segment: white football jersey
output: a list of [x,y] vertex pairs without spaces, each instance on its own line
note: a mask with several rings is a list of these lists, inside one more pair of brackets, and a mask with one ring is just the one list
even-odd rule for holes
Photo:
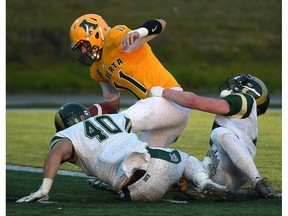
[[[216,115],[215,120],[219,126],[226,128],[228,128],[234,132],[239,138],[244,139],[248,139],[247,141],[249,142],[257,139],[258,133],[257,107],[256,101],[254,99],[249,101],[244,97],[242,95],[242,99],[240,104],[237,104],[238,107],[240,107],[239,112],[237,115],[231,116],[224,116]],[[240,97],[241,94],[234,94],[234,96],[237,95]],[[246,97],[248,97],[247,94]]]
[[131,176],[136,169],[141,169],[146,170],[150,159],[150,155],[147,150],[147,144],[143,142],[139,141],[136,134],[127,132],[131,126],[130,120],[122,115],[120,114],[115,114],[111,115],[103,115],[90,118],[82,122],[76,124],[60,132],[56,133],[51,142],[50,149],[60,139],[64,137],[69,139],[72,143],[77,157],[75,163],[82,168],[87,175],[95,176],[106,183],[111,185],[116,189],[120,189],[122,186],[126,178]]

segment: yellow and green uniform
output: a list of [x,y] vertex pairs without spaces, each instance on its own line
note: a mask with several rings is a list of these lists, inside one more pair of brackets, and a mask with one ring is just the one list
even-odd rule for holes
[[129,92],[139,99],[143,99],[149,97],[149,90],[154,86],[160,86],[165,88],[180,87],[180,86],[173,76],[169,73],[155,56],[152,51],[150,46],[146,43],[145,43],[136,50],[132,52],[124,52],[120,50],[121,39],[132,30],[124,25],[118,25],[113,28],[110,31],[106,36],[101,58],[99,61],[95,61],[90,68],[90,74],[93,80],[97,82],[104,82],[108,83],[120,92]]

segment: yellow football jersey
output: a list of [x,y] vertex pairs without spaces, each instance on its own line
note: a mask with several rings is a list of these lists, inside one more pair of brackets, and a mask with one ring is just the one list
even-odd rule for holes
[[122,37],[132,30],[123,25],[118,25],[111,29],[105,39],[101,60],[94,62],[90,69],[90,74],[93,80],[97,82],[107,82],[120,92],[130,92],[138,98],[141,99],[149,97],[149,90],[154,86],[160,86],[165,88],[178,87],[180,86],[173,76],[166,70],[153,53],[148,43],[144,43],[140,48],[130,53],[120,51],[120,45]]

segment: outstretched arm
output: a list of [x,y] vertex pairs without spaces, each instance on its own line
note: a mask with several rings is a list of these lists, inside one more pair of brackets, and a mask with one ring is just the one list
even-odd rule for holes
[[152,19],[154,20],[149,20],[137,29],[133,30],[123,37],[121,41],[120,48],[123,52],[131,52],[136,50],[143,44],[154,38],[164,30],[166,26],[166,22],[162,19]]
[[229,103],[225,100],[221,99],[217,99],[199,96],[192,92],[178,91],[171,89],[164,89],[161,87],[152,87],[150,95],[153,96],[161,96],[172,101],[173,101],[181,106],[186,107],[191,109],[195,109],[220,115],[224,115],[230,112],[230,108]]
[[54,146],[50,151],[46,159],[44,166],[44,172],[43,181],[41,187],[35,192],[16,201],[17,202],[29,202],[35,200],[39,202],[41,202],[49,199],[49,198],[48,194],[52,186],[53,180],[59,168],[60,164],[70,159],[72,155],[72,145],[71,141],[67,139],[62,139],[64,140],[61,140],[56,144]]

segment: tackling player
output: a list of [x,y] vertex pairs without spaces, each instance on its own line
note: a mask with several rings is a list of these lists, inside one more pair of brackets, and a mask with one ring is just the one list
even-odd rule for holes
[[[120,107],[120,92],[129,92],[140,100],[122,113],[127,116],[133,121],[132,130],[136,133],[141,131],[139,138],[141,141],[148,142],[150,146],[165,147],[176,141],[188,122],[189,116],[189,109],[181,107],[170,101],[165,100],[162,98],[149,98],[149,92],[152,86],[160,86],[164,88],[170,88],[178,91],[182,91],[181,87],[175,79],[160,62],[153,53],[147,42],[151,40],[163,32],[166,26],[166,22],[162,19],[153,19],[146,22],[138,28],[133,30],[125,25],[117,25],[111,29],[102,17],[96,14],[86,14],[76,19],[71,26],[70,33],[71,45],[72,51],[79,51],[80,55],[79,61],[85,65],[90,67],[90,75],[95,82],[98,82],[102,90],[104,100],[118,110]],[[93,116],[94,107],[92,106],[89,110]]]
[[269,92],[265,84],[259,78],[246,74],[241,74],[232,78],[227,78],[223,84],[219,87],[221,99],[208,98],[199,96],[191,92],[179,92],[168,89],[164,89],[161,87],[153,87],[151,90],[151,96],[163,97],[173,101],[182,106],[216,114],[211,136],[210,145],[214,148],[218,150],[218,156],[220,162],[215,175],[211,179],[219,184],[226,185],[230,191],[236,191],[250,179],[258,194],[266,198],[271,198],[275,196],[276,191],[272,186],[268,185],[267,181],[261,178],[254,161],[256,154],[256,147],[258,132],[258,125],[257,116],[265,113],[269,105]]
[[161,200],[163,196],[172,184],[176,184],[182,175],[189,181],[198,186],[199,190],[204,193],[210,193],[221,196],[226,194],[226,187],[215,183],[211,181],[201,162],[196,158],[181,151],[169,148],[150,148],[147,143],[142,142],[138,139],[137,135],[131,132],[131,123],[130,119],[120,114],[101,115],[91,117],[89,112],[83,105],[76,103],[68,103],[60,107],[56,113],[55,118],[56,133],[51,141],[49,154],[47,156],[44,166],[44,171],[43,182],[39,190],[16,201],[19,202],[29,202],[35,200],[41,202],[49,199],[48,194],[50,190],[57,171],[61,163],[69,162],[79,166],[89,176],[94,176],[106,183],[112,186],[115,191],[118,191],[122,199],[130,201],[154,201]]

